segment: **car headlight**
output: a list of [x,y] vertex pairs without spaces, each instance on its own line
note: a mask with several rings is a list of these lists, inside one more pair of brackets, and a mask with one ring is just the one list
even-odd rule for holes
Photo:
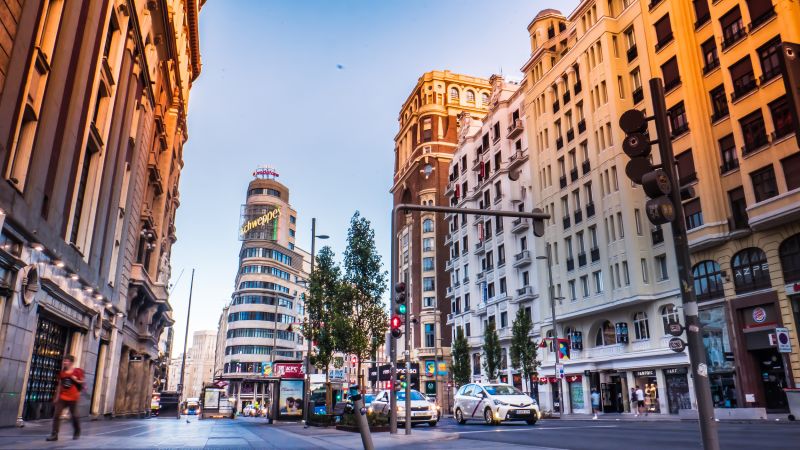
[[495,399],[493,401],[495,405],[501,405],[506,406],[509,404],[501,400]]

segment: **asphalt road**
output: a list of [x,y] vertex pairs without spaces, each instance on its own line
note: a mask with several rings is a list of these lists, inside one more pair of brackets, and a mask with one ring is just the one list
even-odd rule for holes
[[[34,422],[21,429],[11,428],[0,429],[0,449],[79,448],[104,449],[149,448],[259,448],[288,450],[293,449],[362,449],[359,434],[313,427],[306,429],[295,423],[268,424],[261,418],[238,418],[234,420],[180,420],[162,419],[84,421],[81,440],[71,440],[71,426],[64,422],[59,442],[44,442],[49,430],[49,422]],[[436,428],[423,425],[414,427],[411,436],[405,436],[402,429],[399,435],[391,436],[387,433],[374,433],[373,438],[376,449],[442,449],[455,450],[478,449],[544,449],[679,450],[702,449],[697,422],[658,421],[638,422],[627,420],[544,420],[532,426],[522,423],[509,423],[496,426],[489,426],[476,422],[458,426],[452,419],[443,419]],[[773,450],[800,449],[800,423],[719,423],[722,449]]]

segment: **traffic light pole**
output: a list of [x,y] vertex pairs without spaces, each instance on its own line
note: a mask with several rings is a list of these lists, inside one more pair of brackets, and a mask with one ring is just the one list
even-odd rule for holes
[[[410,204],[396,204],[392,210],[391,217],[391,237],[392,241],[391,248],[390,279],[392,287],[390,297],[390,310],[393,315],[395,311],[397,293],[395,289],[396,283],[397,244],[396,227],[397,212],[408,212],[413,211],[424,212],[464,214],[533,219],[533,232],[536,237],[542,237],[544,233],[544,220],[550,219],[550,215],[543,212],[537,208],[530,213],[518,211],[491,210]],[[394,391],[394,383],[397,377],[397,338],[390,337],[390,374],[392,386],[392,391],[390,397],[390,414],[389,421],[391,434],[397,434],[397,400]],[[410,350],[409,321],[406,315],[404,340],[405,346],[405,372],[407,380],[405,392],[405,434],[411,434],[410,381]]]
[[719,450],[720,446],[709,381],[705,349],[701,332],[702,326],[699,320],[698,311],[691,269],[691,262],[681,196],[672,145],[662,79],[654,78],[649,81],[651,91],[654,119],[657,132],[662,168],[669,178],[672,189],[669,195],[675,211],[675,218],[670,222],[675,245],[676,258],[685,320],[690,362],[692,369],[703,446],[704,450]]

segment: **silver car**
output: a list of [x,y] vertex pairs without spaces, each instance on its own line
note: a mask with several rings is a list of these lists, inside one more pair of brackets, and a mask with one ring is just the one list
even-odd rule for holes
[[[410,415],[412,424],[425,423],[432,427],[436,426],[439,420],[439,416],[437,406],[428,401],[426,397],[418,391],[410,390],[411,408]],[[390,410],[390,391],[384,390],[377,394],[376,398],[371,404],[371,410],[375,412],[388,415]],[[405,409],[405,391],[399,391],[395,393],[397,400],[397,405],[398,423],[405,423],[406,412]]]

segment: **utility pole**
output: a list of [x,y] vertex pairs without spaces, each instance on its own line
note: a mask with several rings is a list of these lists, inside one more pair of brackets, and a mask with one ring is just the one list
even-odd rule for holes
[[554,410],[556,398],[558,398],[559,418],[561,415],[563,400],[561,394],[561,381],[559,372],[560,354],[560,345],[558,339],[557,325],[555,309],[556,296],[555,295],[555,288],[553,283],[551,257],[551,247],[549,243],[546,246],[546,255],[542,257],[537,257],[537,259],[542,259],[546,261],[548,272],[548,277],[549,283],[548,287],[551,311],[553,334],[552,339],[555,358],[554,372],[556,381],[553,393],[553,404]]
[[181,400],[183,396],[184,388],[185,365],[187,349],[188,339],[189,324],[191,308],[194,274],[195,270],[192,269],[189,298],[188,302],[185,335],[182,359],[178,396],[177,419],[180,419],[181,415]]

